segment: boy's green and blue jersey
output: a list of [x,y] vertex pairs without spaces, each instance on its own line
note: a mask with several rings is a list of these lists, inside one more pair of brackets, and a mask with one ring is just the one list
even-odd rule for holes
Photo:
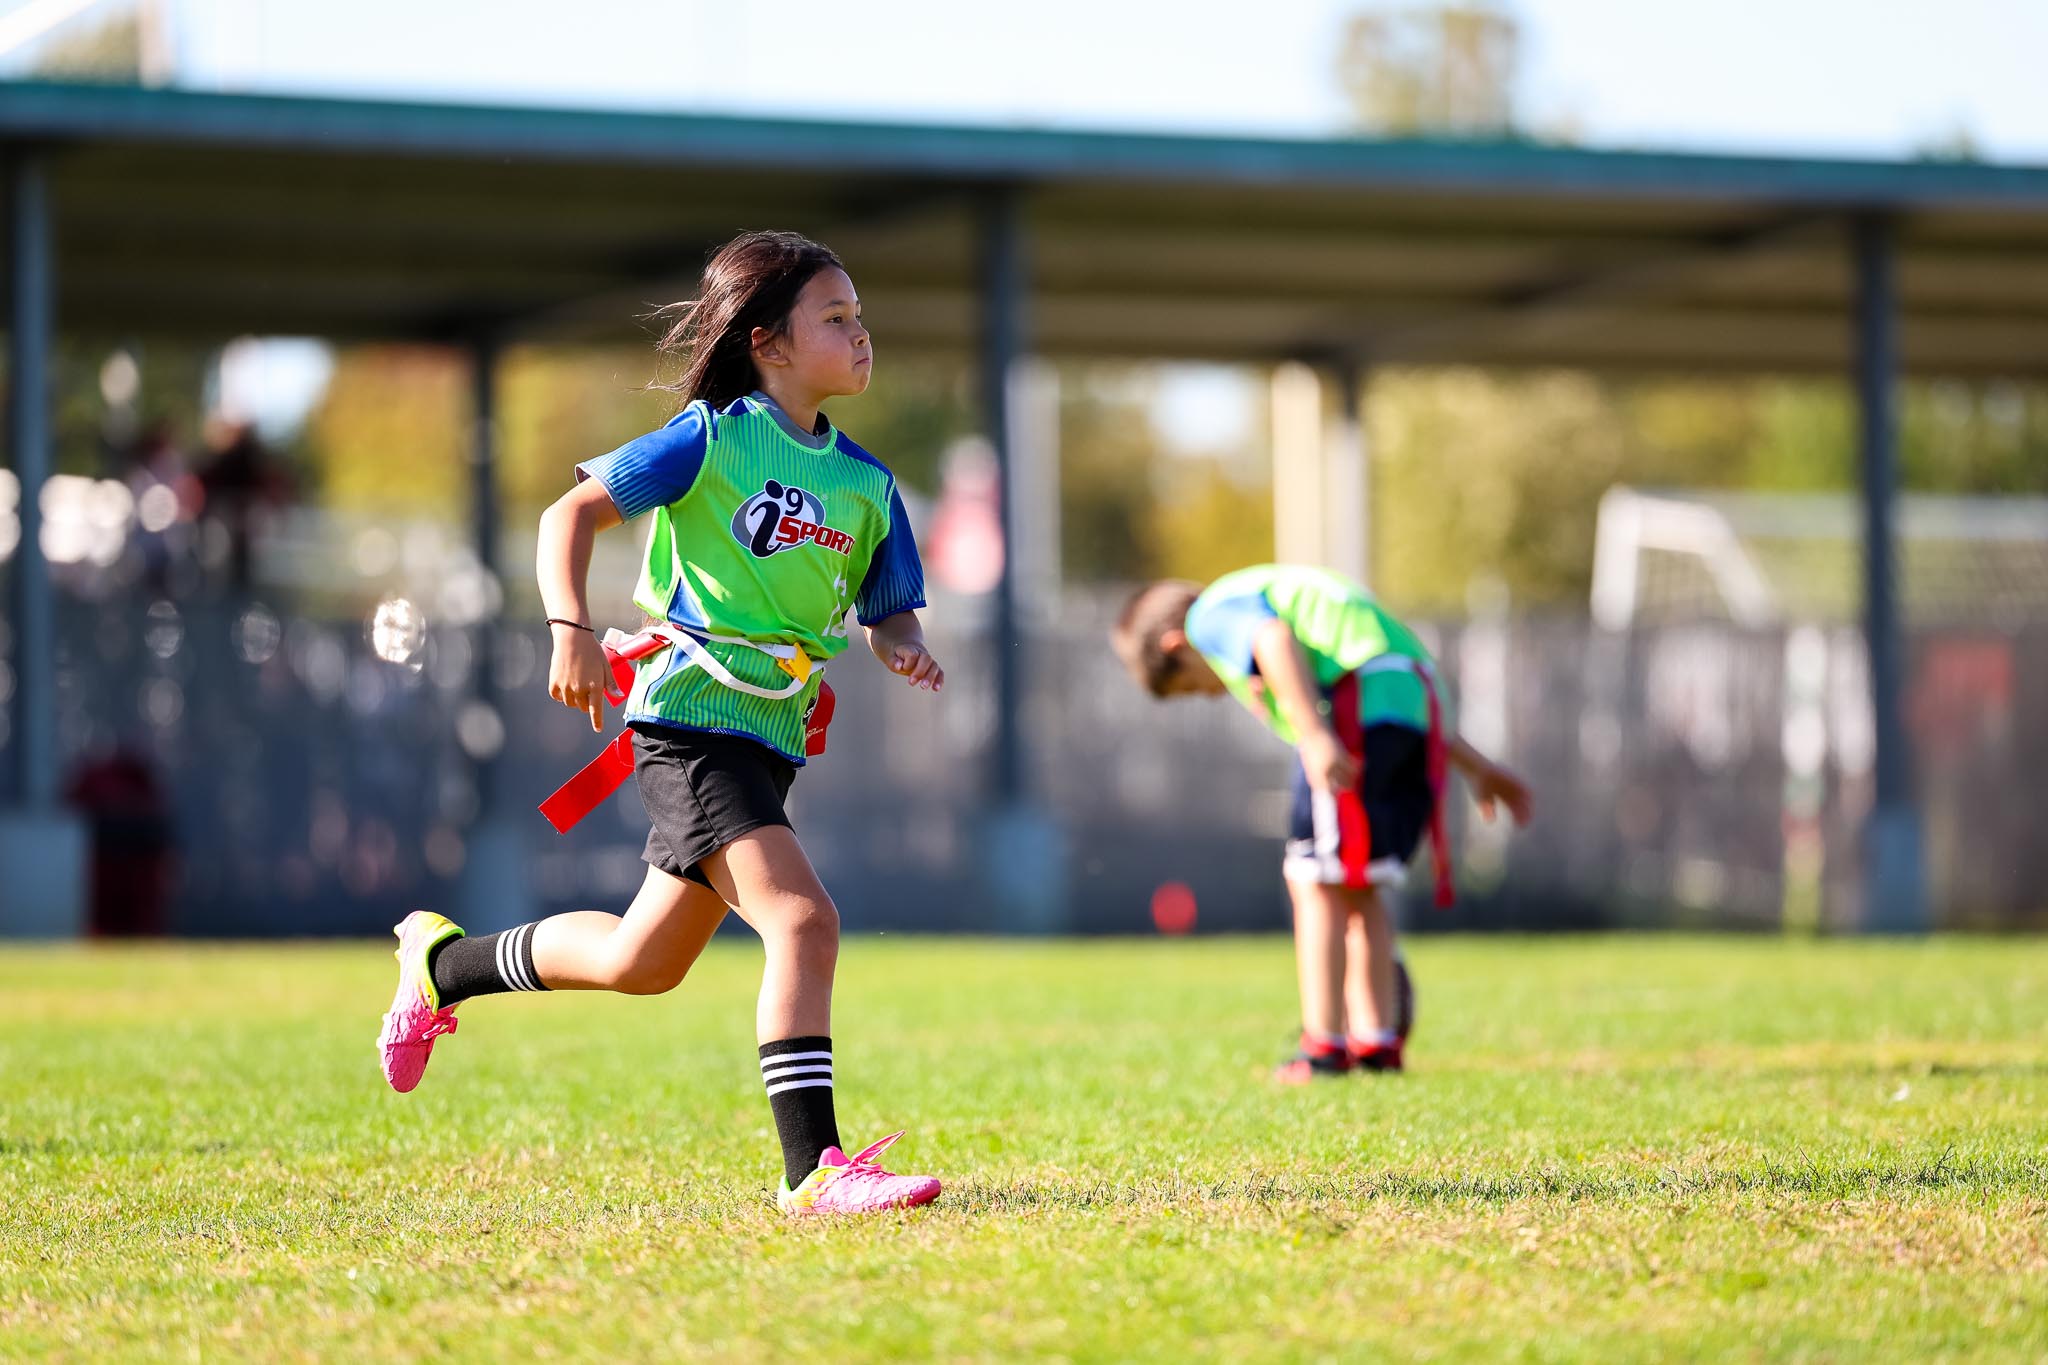
[[1200,594],[1184,619],[1188,640],[1234,695],[1259,715],[1276,735],[1291,744],[1300,742],[1269,689],[1251,687],[1258,669],[1251,649],[1257,630],[1272,618],[1284,621],[1310,659],[1317,684],[1326,695],[1345,674],[1359,672],[1360,721],[1365,724],[1394,723],[1427,732],[1429,725],[1429,698],[1418,669],[1434,670],[1433,660],[1416,634],[1379,604],[1363,587],[1340,575],[1313,567],[1266,564],[1243,569],[1219,578]]
[[[795,645],[820,664],[849,644],[848,611],[865,626],[925,605],[923,573],[907,515],[891,471],[829,424],[816,436],[798,431],[765,395],[755,394],[715,411],[705,402],[692,403],[662,428],[578,467],[578,476],[599,479],[625,520],[652,513],[634,602],[644,611],[698,637],[734,636],[768,645]],[[823,681],[818,671],[789,698],[769,699],[730,688],[671,647],[641,665],[625,709],[626,722],[745,736],[766,744],[795,764],[805,762],[805,721]],[[734,675],[752,686],[775,692],[790,685],[792,677],[762,650],[713,640],[706,649]]]

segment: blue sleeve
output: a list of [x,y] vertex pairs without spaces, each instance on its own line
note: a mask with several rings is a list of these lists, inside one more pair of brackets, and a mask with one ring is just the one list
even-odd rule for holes
[[576,468],[578,481],[593,477],[606,488],[624,521],[643,513],[680,500],[694,484],[706,456],[708,432],[703,411],[693,404],[657,431],[641,437],[605,455],[580,463]]
[[1226,662],[1243,675],[1249,676],[1257,672],[1253,654],[1253,641],[1260,627],[1278,616],[1262,592],[1227,598],[1199,600],[1187,615],[1185,628],[1190,641],[1200,653]]
[[926,606],[923,570],[911,526],[901,497],[892,484],[890,495],[890,529],[874,553],[856,599],[857,618],[863,626],[872,626],[892,615]]

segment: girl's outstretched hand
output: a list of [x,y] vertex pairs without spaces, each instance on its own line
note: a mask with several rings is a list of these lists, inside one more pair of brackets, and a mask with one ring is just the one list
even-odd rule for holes
[[890,671],[906,678],[911,685],[924,687],[936,693],[943,688],[944,671],[922,642],[906,642],[893,645],[885,662]]
[[610,669],[593,633],[557,624],[553,627],[554,645],[548,680],[549,696],[570,708],[588,713],[594,731],[602,732],[606,684]]

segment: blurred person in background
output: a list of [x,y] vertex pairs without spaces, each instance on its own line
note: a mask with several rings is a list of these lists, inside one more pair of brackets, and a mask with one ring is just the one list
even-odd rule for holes
[[[863,1213],[930,1202],[941,1189],[936,1178],[891,1175],[876,1160],[898,1134],[850,1157],[841,1149],[834,1104],[830,1003],[840,937],[837,911],[792,831],[783,803],[811,744],[826,662],[849,646],[848,611],[856,612],[875,657],[914,686],[939,691],[944,674],[925,645],[916,609],[925,606],[923,569],[891,472],[834,428],[819,405],[867,389],[873,353],[853,284],[834,253],[793,233],[743,233],[711,258],[696,302],[680,306],[662,349],[685,357],[681,412],[663,428],[578,467],[578,485],[542,514],[537,553],[538,586],[555,642],[548,690],[600,730],[615,665],[636,658],[621,741],[652,823],[643,888],[623,917],[599,911],[568,913],[472,940],[443,916],[416,911],[399,926],[400,983],[380,1041],[387,1078],[401,1092],[417,1084],[436,1036],[455,1030],[454,1007],[474,995],[566,988],[656,994],[680,984],[731,906],[760,934],[767,955],[756,1019],[760,1068],[786,1165],[778,1202],[788,1214]],[[652,513],[635,600],[655,624],[600,645],[590,618],[585,584],[596,533]]]
[[1302,1022],[1299,1049],[1276,1070],[1276,1079],[1294,1085],[1354,1071],[1399,1072],[1412,998],[1397,953],[1393,916],[1382,893],[1399,889],[1425,831],[1431,835],[1441,906],[1453,894],[1441,799],[1449,767],[1463,772],[1487,820],[1504,803],[1519,825],[1531,818],[1531,792],[1522,780],[1481,754],[1449,728],[1432,658],[1414,632],[1380,606],[1364,588],[1332,572],[1299,566],[1261,565],[1226,574],[1207,588],[1177,579],[1154,582],[1130,598],[1112,631],[1112,646],[1142,687],[1155,697],[1231,694],[1298,752],[1292,820],[1283,866],[1294,911]]
[[137,507],[137,526],[132,540],[141,559],[144,583],[155,593],[169,593],[175,554],[173,530],[193,516],[203,500],[200,481],[190,473],[185,456],[167,423],[157,422],[148,426],[126,450],[126,468],[122,477]]
[[230,585],[239,592],[248,589],[253,581],[253,539],[265,512],[288,504],[293,496],[292,481],[279,460],[262,442],[252,422],[218,413],[207,420],[204,437],[210,456],[198,473],[205,517],[224,528]]

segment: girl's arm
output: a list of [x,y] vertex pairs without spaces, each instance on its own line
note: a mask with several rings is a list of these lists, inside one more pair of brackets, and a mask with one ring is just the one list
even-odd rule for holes
[[[536,555],[536,575],[545,616],[594,627],[588,607],[586,585],[595,534],[622,523],[617,509],[604,484],[593,478],[578,484],[544,511],[539,522]],[[608,667],[593,630],[558,624],[550,626],[554,647],[549,673],[549,695],[566,706],[588,713],[594,731],[602,731]]]
[[1517,825],[1528,826],[1533,812],[1532,794],[1527,784],[1511,771],[1487,758],[1461,736],[1453,736],[1448,746],[1448,759],[1465,777],[1484,818],[1491,823],[1496,817],[1496,803],[1505,804]]
[[1298,737],[1297,745],[1307,777],[1319,790],[1330,792],[1354,788],[1361,774],[1357,760],[1345,749],[1322,712],[1312,663],[1290,627],[1276,616],[1260,626],[1253,638],[1252,652],[1260,677]]
[[943,688],[944,671],[930,653],[925,643],[920,620],[913,609],[890,615],[865,630],[872,651],[888,670],[906,677],[912,686],[924,686],[935,693]]

